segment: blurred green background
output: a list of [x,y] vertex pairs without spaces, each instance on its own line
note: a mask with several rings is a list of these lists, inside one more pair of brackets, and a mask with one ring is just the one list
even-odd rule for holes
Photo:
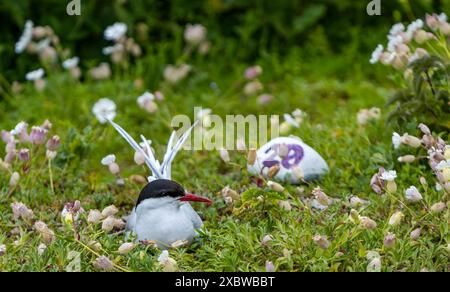
[[[50,25],[60,38],[62,45],[81,58],[83,67],[91,67],[101,61],[107,61],[108,57],[101,55],[101,48],[108,44],[103,38],[103,31],[109,25],[117,21],[126,22],[129,28],[129,35],[133,36],[144,49],[145,56],[161,56],[156,60],[150,57],[141,59],[143,67],[162,66],[161,62],[172,63],[183,50],[183,31],[186,23],[201,23],[208,28],[208,37],[214,45],[212,54],[226,59],[250,63],[265,54],[282,57],[292,51],[300,48],[302,57],[306,59],[317,57],[337,55],[350,61],[341,64],[365,62],[376,44],[383,41],[389,27],[396,21],[410,21],[429,12],[450,11],[450,1],[438,0],[381,0],[382,16],[367,16],[366,8],[370,0],[283,0],[279,1],[267,0],[178,0],[168,1],[146,0],[81,0],[82,16],[68,16],[65,9],[70,0],[1,0],[0,5],[0,72],[8,80],[23,80],[24,74],[39,65],[38,60],[24,53],[20,58],[14,54],[14,45],[21,33],[26,20],[30,19],[37,25]],[[343,70],[342,74],[351,74],[351,70]]]

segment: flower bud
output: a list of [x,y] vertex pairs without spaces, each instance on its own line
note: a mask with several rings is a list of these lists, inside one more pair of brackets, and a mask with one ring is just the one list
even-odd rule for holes
[[267,184],[268,187],[273,190],[277,192],[284,192],[284,190],[285,190],[283,186],[277,183],[272,181],[268,181]]
[[395,234],[391,233],[388,233],[385,237],[383,243],[386,248],[391,248],[395,245],[396,241],[396,237]]
[[273,166],[269,168],[267,176],[270,178],[272,178],[277,175],[281,168],[280,167],[278,164],[277,164],[273,165]]
[[424,135],[431,135],[431,132],[429,128],[425,124],[421,123],[422,124],[419,124],[418,128],[421,130]]
[[177,264],[175,260],[169,256],[169,252],[167,250],[163,250],[158,258],[158,261],[159,263],[162,267],[165,272],[175,272],[177,269]]
[[118,164],[114,162],[108,165],[108,166],[110,173],[114,175],[118,175],[120,171],[120,168]]
[[401,141],[402,143],[411,147],[416,148],[420,147],[422,144],[420,139],[416,137],[406,134],[401,138]]
[[391,181],[387,181],[387,190],[388,192],[393,194],[394,193],[397,191],[397,184],[393,180]]
[[134,243],[124,243],[119,247],[118,252],[119,254],[123,254],[123,255],[128,253],[133,250],[136,246]]
[[443,180],[446,182],[450,182],[450,167],[446,167],[448,168],[444,168],[442,171]]
[[11,205],[13,213],[15,219],[21,218],[25,220],[28,220],[33,218],[34,216],[34,212],[30,209],[27,208],[24,204],[19,202],[20,203],[12,203]]
[[102,245],[98,242],[96,241],[90,241],[88,244],[89,247],[95,251],[98,252],[102,249]]
[[360,226],[366,229],[372,230],[377,228],[377,223],[373,220],[368,217],[365,217],[363,216],[359,218],[360,222]]
[[140,175],[131,175],[129,178],[130,181],[137,184],[143,185],[148,183],[147,179],[144,177]]
[[57,152],[55,151],[47,150],[46,153],[46,158],[49,160],[54,160],[57,154]]
[[440,213],[444,211],[446,207],[446,204],[442,202],[439,202],[432,205],[430,209],[432,213],[436,213],[436,214]]
[[389,221],[389,225],[394,226],[399,226],[402,221],[404,217],[404,215],[401,211],[397,211],[390,217]]
[[134,156],[134,160],[137,165],[143,165],[145,162],[145,157],[143,153],[139,151],[137,152],[135,152]]
[[101,213],[104,218],[115,215],[117,212],[118,214],[118,209],[113,205],[111,205],[103,209],[103,211]]
[[46,245],[43,243],[42,243],[38,246],[37,251],[38,255],[41,256],[42,256],[46,249],[47,249],[47,245]]
[[369,202],[360,198],[357,196],[351,196],[349,201],[352,208],[358,208],[369,204]]
[[261,241],[261,245],[263,246],[267,246],[269,243],[269,242],[273,240],[273,237],[270,235],[265,235]]
[[7,250],[6,245],[2,244],[1,246],[0,244],[0,256],[3,256],[6,252]]
[[381,272],[381,259],[378,257],[376,257],[371,260],[367,267],[367,272]]
[[250,149],[247,156],[247,164],[251,166],[255,164],[257,156],[257,154],[256,149]]
[[288,202],[290,201],[284,200],[280,200],[278,203],[278,205],[280,208],[285,210],[286,211],[291,211],[292,209],[292,207],[290,203]]
[[38,232],[41,236],[44,243],[48,245],[52,243],[55,239],[55,237],[54,232],[50,229],[48,227],[45,223],[41,221],[37,221],[36,223],[35,221],[34,227]]
[[418,229],[413,230],[410,235],[411,239],[415,240],[419,239],[419,238],[421,234],[421,228],[416,228]]
[[104,232],[109,232],[113,230],[115,225],[115,218],[111,216],[105,219],[102,224],[102,230],[106,231]]
[[417,158],[413,155],[405,155],[407,156],[402,156],[398,158],[398,161],[402,163],[413,163],[416,159]]
[[102,218],[103,220],[103,216],[99,210],[90,210],[88,215],[87,222],[90,223],[94,224],[98,223]]
[[220,149],[219,152],[220,158],[221,158],[223,162],[228,163],[231,161],[228,151],[225,149]]
[[273,263],[270,261],[266,261],[265,268],[267,273],[268,272],[275,272],[275,268]]
[[302,169],[298,166],[294,166],[292,169],[292,173],[294,174],[295,178],[297,178],[299,180],[303,180],[304,178],[304,173]]
[[4,159],[6,163],[10,163],[14,162],[14,161],[16,158],[16,150],[12,150],[14,151],[7,152],[5,157]]
[[100,256],[94,261],[93,265],[96,269],[104,271],[111,271],[114,269],[114,265],[113,264],[106,256]]
[[227,186],[223,188],[221,192],[224,199],[228,197],[232,199],[232,201],[236,201],[240,199],[240,195],[235,191],[229,187]]
[[56,135],[55,135],[50,139],[48,140],[47,145],[47,149],[51,151],[55,151],[59,148],[60,144],[60,137]]
[[245,95],[250,96],[255,94],[259,92],[263,89],[263,85],[261,82],[257,81],[251,81],[245,85],[244,90]]
[[20,176],[18,172],[14,172],[11,176],[9,183],[10,188],[11,187],[15,187],[18,183],[20,179]]
[[321,248],[325,250],[329,248],[330,244],[326,236],[320,235],[315,235],[313,238],[314,243],[320,247]]

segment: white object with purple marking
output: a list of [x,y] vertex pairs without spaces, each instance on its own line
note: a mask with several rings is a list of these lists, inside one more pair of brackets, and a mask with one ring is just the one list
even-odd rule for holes
[[249,172],[256,175],[261,174],[267,178],[271,169],[273,170],[279,168],[278,172],[270,179],[295,184],[299,184],[302,180],[306,181],[310,181],[318,179],[330,170],[326,162],[314,149],[302,142],[301,138],[290,136],[292,137],[279,137],[272,140],[260,148],[257,152],[257,158],[254,164],[248,166]]

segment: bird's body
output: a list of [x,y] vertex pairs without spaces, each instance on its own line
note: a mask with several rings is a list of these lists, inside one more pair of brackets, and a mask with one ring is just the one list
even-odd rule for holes
[[203,223],[200,217],[193,209],[189,203],[179,201],[170,197],[149,199],[142,202],[135,208],[130,216],[130,220],[128,223],[127,228],[136,234],[137,240],[141,241],[154,240],[160,248],[169,247],[175,242],[182,240],[191,243],[196,235],[198,234],[197,230],[201,228]]

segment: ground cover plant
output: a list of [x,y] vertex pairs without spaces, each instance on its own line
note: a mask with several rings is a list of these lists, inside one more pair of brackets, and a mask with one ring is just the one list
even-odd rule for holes
[[[449,24],[445,14],[415,7],[410,11],[415,18],[401,14],[404,26],[394,26],[389,35],[389,45],[370,54],[372,48],[356,41],[338,52],[321,24],[321,15],[331,11],[315,7],[307,14],[317,16],[305,21],[313,32],[306,33],[308,42],[301,46],[292,41],[288,50],[279,51],[270,46],[260,49],[256,58],[233,54],[241,41],[209,24],[179,19],[173,36],[166,32],[152,47],[147,44],[145,27],[133,26],[114,19],[102,28],[96,48],[98,56],[84,59],[78,54],[76,42],[62,41],[57,34],[59,28],[33,19],[16,32],[15,39],[2,42],[0,46],[17,51],[10,58],[29,73],[20,75],[9,65],[0,78],[0,145],[0,271],[387,271],[449,271],[450,238],[449,231],[450,157],[448,115]],[[330,172],[317,181],[293,185],[250,174],[247,170],[253,151],[180,151],[173,165],[172,177],[186,188],[213,200],[213,206],[192,204],[205,221],[197,241],[187,247],[182,241],[167,251],[156,249],[152,242],[138,242],[124,234],[125,221],[149,175],[141,159],[105,120],[112,119],[136,137],[142,134],[151,140],[151,146],[160,158],[172,130],[170,122],[179,113],[202,121],[214,113],[222,117],[228,114],[281,115],[280,123],[285,135],[296,135],[319,152],[330,166]],[[265,30],[273,29],[271,24],[260,29],[249,11],[247,23],[255,23],[256,34],[249,33],[250,43],[264,46]],[[384,18],[374,30],[380,37],[371,46],[381,42],[393,23]],[[282,31],[276,16],[272,16],[273,25]],[[277,32],[277,37],[292,39],[287,35]],[[220,33],[226,34],[226,41],[220,42]],[[201,113],[193,111],[198,106],[204,108]],[[240,37],[246,34],[243,23]]]

